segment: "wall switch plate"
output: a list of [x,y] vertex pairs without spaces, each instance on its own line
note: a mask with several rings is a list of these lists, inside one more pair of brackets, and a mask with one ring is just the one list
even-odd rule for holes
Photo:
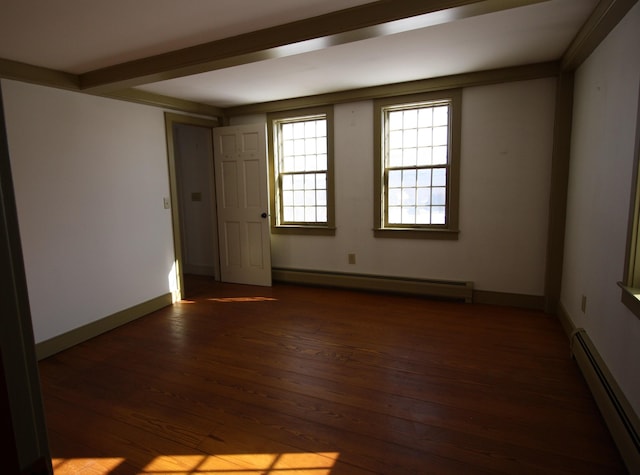
[[348,263],[351,264],[356,264],[356,254],[354,253],[349,253],[348,256]]
[[164,197],[163,200],[164,209],[170,209],[170,199],[168,197]]

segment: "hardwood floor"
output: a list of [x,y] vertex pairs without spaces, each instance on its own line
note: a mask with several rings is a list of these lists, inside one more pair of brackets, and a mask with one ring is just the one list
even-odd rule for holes
[[575,363],[569,357],[568,341],[556,319],[543,314],[509,308],[277,284],[270,288],[223,284],[200,278],[189,280],[189,298],[40,362],[43,395],[56,474],[270,474],[606,474],[627,473]]

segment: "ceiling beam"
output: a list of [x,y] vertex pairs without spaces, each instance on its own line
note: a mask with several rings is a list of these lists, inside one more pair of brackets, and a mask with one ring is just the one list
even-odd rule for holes
[[289,56],[318,50],[332,46],[398,33],[542,2],[546,0],[381,0],[375,2],[303,20],[181,49],[88,72],[79,76],[81,90],[101,94],[136,86],[264,60]]
[[601,0],[575,37],[569,46],[562,59],[562,66],[564,71],[572,71],[579,67],[585,59],[589,57],[596,48],[617,25],[628,12],[639,0]]

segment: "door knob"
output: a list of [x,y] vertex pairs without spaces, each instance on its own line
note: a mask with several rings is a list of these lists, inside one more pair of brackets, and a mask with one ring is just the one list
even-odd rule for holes
[[263,212],[261,215],[262,218],[267,218],[267,216],[268,216],[266,212]]

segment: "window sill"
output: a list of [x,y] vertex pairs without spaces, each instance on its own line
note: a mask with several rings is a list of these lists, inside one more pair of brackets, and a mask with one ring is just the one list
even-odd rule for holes
[[283,225],[279,226],[271,226],[271,234],[305,235],[326,236],[335,236],[336,231],[336,227],[318,226],[309,226],[287,225]]
[[618,282],[618,286],[622,289],[621,301],[636,317],[640,318],[640,289],[631,287],[625,285],[621,282]]
[[374,237],[379,238],[391,238],[414,239],[450,240],[458,240],[459,230],[441,229],[418,229],[396,228],[374,228]]

